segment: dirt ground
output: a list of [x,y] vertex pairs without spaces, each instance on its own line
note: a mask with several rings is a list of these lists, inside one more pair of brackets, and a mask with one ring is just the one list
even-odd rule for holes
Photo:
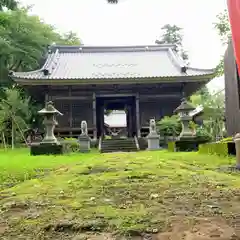
[[[140,240],[239,240],[240,236],[235,229],[227,224],[224,220],[216,219],[194,219],[194,222],[186,222],[184,223],[182,219],[177,219],[172,222],[172,228],[167,232],[152,234],[142,234],[142,236],[133,236],[127,239]],[[90,234],[78,235],[72,238],[74,240],[90,239],[93,240],[112,240],[121,239],[118,237],[114,237],[113,235],[105,233],[95,235],[88,233]],[[123,240],[127,238],[121,238]]]
[[[181,218],[175,218],[170,221],[170,225],[169,229],[165,232],[157,233],[139,233],[135,232],[133,236],[123,237],[108,233],[100,233],[92,232],[76,233],[69,231],[59,233],[55,232],[49,232],[40,236],[36,236],[36,239],[49,239],[58,240],[62,239],[81,240],[125,240],[129,239],[136,240],[240,240],[240,225],[236,222],[234,226],[227,224],[225,220],[218,218],[197,218],[190,220],[185,220]],[[0,223],[0,236],[5,234],[9,229],[5,223]],[[29,238],[25,235],[21,237],[21,236],[9,238],[0,237],[1,240],[10,239],[32,239],[31,237]]]

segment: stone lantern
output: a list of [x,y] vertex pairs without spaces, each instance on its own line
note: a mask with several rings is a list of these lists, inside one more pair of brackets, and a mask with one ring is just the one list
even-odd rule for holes
[[195,137],[195,133],[191,130],[189,126],[191,121],[192,121],[192,116],[190,116],[190,112],[196,109],[191,105],[191,104],[187,102],[185,98],[183,98],[181,103],[180,106],[174,111],[179,115],[182,126],[182,130],[179,136],[179,139],[190,139]]
[[61,113],[54,107],[53,102],[49,101],[48,103],[47,101],[45,108],[41,109],[43,110],[38,111],[39,114],[44,116],[44,120],[43,123],[45,127],[45,136],[41,143],[44,144],[59,144],[58,140],[57,139],[54,135],[54,129],[57,124],[58,124],[56,120],[56,115],[58,115],[62,116],[63,114]]
[[62,152],[62,147],[58,140],[57,139],[54,134],[54,129],[57,124],[56,117],[58,115],[62,115],[60,116],[64,115],[61,113],[54,107],[53,102],[49,101],[48,103],[47,101],[45,108],[41,109],[43,110],[38,111],[39,114],[44,116],[44,120],[43,123],[45,127],[45,135],[43,139],[39,144],[35,144],[31,146],[31,154],[33,155],[54,154],[61,154]]

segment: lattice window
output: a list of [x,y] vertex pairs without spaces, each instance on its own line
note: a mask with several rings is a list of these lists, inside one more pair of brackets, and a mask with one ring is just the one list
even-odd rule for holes
[[76,101],[72,103],[72,127],[75,128],[80,128],[81,126],[82,117],[84,114],[85,109],[84,108],[83,104],[80,102],[78,102]]
[[55,101],[55,106],[63,115],[64,116],[59,116],[57,117],[58,125],[59,128],[65,127],[69,127],[70,125],[70,104],[69,102],[65,102],[58,100],[60,101]]

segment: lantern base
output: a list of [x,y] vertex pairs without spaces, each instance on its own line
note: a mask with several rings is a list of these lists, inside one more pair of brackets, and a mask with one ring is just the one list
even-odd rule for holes
[[176,151],[189,152],[194,151],[198,151],[198,146],[199,144],[195,137],[188,137],[190,138],[186,137],[181,137],[183,138],[178,138],[180,139],[176,141],[175,144]]
[[34,156],[41,155],[59,155],[63,154],[63,146],[59,144],[43,143],[37,143],[39,144],[35,144],[31,145],[30,150],[30,155]]

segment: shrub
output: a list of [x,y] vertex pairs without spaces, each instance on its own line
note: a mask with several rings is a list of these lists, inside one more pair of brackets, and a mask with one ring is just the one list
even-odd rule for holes
[[157,128],[160,133],[160,135],[165,136],[178,136],[180,133],[182,128],[181,123],[178,116],[176,115],[174,115],[170,117],[166,116],[159,121],[158,123],[157,121]]
[[232,154],[232,155],[236,154],[235,150],[235,146],[233,142],[217,142],[213,143],[208,143],[199,145],[199,153],[204,154],[215,154],[221,156],[226,156]]
[[79,143],[77,139],[75,138],[66,138],[62,141],[61,142],[63,146],[64,152],[78,152],[79,150]]
[[212,140],[212,136],[207,130],[203,128],[197,127],[196,130],[196,138],[197,142],[210,142]]

